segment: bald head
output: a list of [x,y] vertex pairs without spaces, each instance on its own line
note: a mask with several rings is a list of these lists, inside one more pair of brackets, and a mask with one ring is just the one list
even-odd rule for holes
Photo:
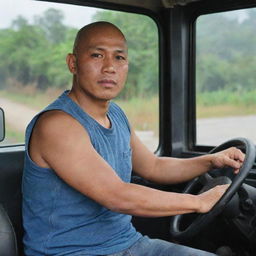
[[91,100],[109,101],[111,99],[115,98],[120,92],[124,86],[128,72],[129,66],[127,45],[126,40],[122,32],[117,27],[110,23],[106,22],[98,22],[87,25],[79,30],[74,43],[73,54],[68,54],[66,60],[69,70],[73,75],[73,83],[71,91],[84,98],[86,97]]
[[95,22],[87,25],[81,28],[78,32],[75,39],[73,48],[73,52],[74,54],[78,54],[83,45],[89,42],[92,37],[97,37],[98,35],[102,35],[102,33],[104,33],[109,37],[119,37],[124,41],[126,46],[126,39],[124,35],[119,28],[114,25],[111,23],[103,21],[98,21],[100,22]]

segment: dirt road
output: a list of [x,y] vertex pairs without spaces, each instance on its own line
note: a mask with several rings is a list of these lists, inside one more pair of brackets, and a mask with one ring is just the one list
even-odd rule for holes
[[15,130],[23,132],[25,129],[27,125],[32,118],[37,112],[38,111],[33,110],[30,108],[22,104],[14,102],[10,100],[4,98],[0,98],[0,107],[4,109],[6,122],[14,128]]
[[239,116],[219,118],[215,118],[199,119],[197,123],[197,132],[198,144],[218,145],[229,139],[237,137],[245,137],[250,139],[256,143],[256,115],[248,115],[246,116]]

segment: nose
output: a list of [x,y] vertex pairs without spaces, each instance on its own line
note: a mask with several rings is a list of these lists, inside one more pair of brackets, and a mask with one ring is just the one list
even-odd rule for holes
[[107,57],[107,55],[104,59],[103,64],[103,72],[106,73],[115,73],[115,70],[114,61],[111,57]]

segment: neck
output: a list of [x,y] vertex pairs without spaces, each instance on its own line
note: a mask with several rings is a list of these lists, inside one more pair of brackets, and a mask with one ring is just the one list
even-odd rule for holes
[[68,96],[75,102],[89,115],[105,128],[110,128],[111,124],[109,120],[107,115],[109,104],[110,101],[106,100],[99,100],[92,97],[90,97],[84,93],[80,93],[75,90],[72,88]]

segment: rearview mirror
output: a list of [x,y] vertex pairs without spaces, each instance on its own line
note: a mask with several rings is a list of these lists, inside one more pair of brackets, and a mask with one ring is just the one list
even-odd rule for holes
[[5,136],[5,123],[4,112],[2,108],[0,108],[0,142],[4,140]]

